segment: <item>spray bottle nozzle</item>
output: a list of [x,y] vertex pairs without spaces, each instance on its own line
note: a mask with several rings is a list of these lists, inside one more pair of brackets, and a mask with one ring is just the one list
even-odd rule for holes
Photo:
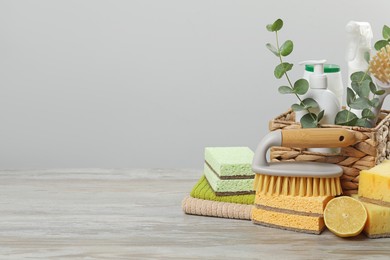
[[371,51],[371,43],[373,36],[373,34],[370,23],[364,22],[350,21],[346,26],[346,30],[348,37],[348,41],[346,57],[346,61],[351,61],[355,59],[358,51],[367,52]]

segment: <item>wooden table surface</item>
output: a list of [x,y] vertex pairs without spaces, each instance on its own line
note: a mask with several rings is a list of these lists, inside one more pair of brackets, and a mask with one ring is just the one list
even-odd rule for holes
[[71,259],[165,259],[172,258],[181,259],[194,258],[217,259],[235,258],[258,259],[390,259],[390,239],[367,239],[363,235],[350,239],[341,239],[326,231],[321,235],[312,235],[274,229],[255,225],[248,221],[186,215],[181,211],[181,202],[201,175],[201,171],[191,170],[126,170],[84,169],[74,170],[0,171],[0,259]]

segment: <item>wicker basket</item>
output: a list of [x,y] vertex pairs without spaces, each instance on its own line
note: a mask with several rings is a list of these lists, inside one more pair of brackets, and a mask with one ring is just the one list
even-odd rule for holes
[[[341,148],[340,154],[326,154],[307,151],[306,149],[281,147],[271,147],[271,161],[311,161],[333,163],[342,167],[344,172],[341,178],[341,183],[343,190],[343,194],[348,195],[357,193],[359,181],[359,174],[361,170],[368,169],[385,160],[390,158],[390,138],[389,134],[390,116],[390,111],[386,110],[382,110],[376,128],[370,128],[331,125],[320,125],[324,128],[344,128],[354,131],[358,142],[352,146]],[[290,129],[301,128],[300,124],[295,122],[295,114],[290,110],[271,121],[269,127],[271,132],[278,129]]]

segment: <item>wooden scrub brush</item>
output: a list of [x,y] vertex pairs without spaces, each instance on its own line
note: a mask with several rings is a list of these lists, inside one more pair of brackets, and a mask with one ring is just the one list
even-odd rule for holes
[[378,96],[378,106],[371,109],[376,117],[372,121],[372,125],[375,125],[379,117],[380,111],[384,102],[385,98],[390,94],[390,45],[387,45],[377,52],[370,62],[369,66],[369,70],[371,74],[373,81],[377,87],[378,90],[384,90],[384,94]]
[[370,62],[370,71],[371,75],[373,75],[380,81],[385,84],[390,84],[390,45],[388,45],[384,47],[379,51],[377,53],[372,59]]
[[316,128],[314,129],[300,129],[280,130],[271,132],[262,139],[257,148],[254,157],[252,165],[252,170],[256,173],[254,185],[257,194],[280,195],[303,196],[333,196],[340,195],[342,191],[340,180],[343,171],[341,167],[335,164],[312,162],[278,162],[270,163],[267,161],[266,154],[269,148],[273,146],[282,146],[302,148],[312,148],[316,147],[329,148],[345,147],[355,143],[356,139],[353,132],[345,129]]

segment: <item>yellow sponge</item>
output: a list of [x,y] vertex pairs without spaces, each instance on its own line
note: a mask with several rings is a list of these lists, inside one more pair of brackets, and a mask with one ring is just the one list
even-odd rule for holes
[[[377,238],[390,237],[390,207],[386,207],[373,204],[365,202],[362,202],[365,207],[367,211],[368,217],[363,232],[370,238]],[[358,198],[355,194],[354,198]]]
[[364,170],[360,172],[359,183],[359,187],[358,191],[359,197],[361,197],[363,201],[369,202],[381,205],[390,206],[390,160],[386,160],[378,165],[368,170]]
[[320,216],[323,216],[324,209],[326,205],[334,196],[314,196],[316,197],[302,196],[277,195],[260,194],[256,194],[255,201],[255,205],[260,205],[266,207],[272,208],[275,210],[279,209],[280,210],[282,209],[286,211],[298,212],[302,212],[310,214],[316,214]]
[[320,234],[325,227],[324,221],[322,217],[317,216],[303,215],[299,215],[291,214],[283,212],[272,211],[260,208],[252,208],[252,221],[256,224],[260,224],[266,226],[289,230],[307,233]]
[[272,227],[295,231],[307,233],[320,234],[325,226],[323,216],[325,206],[334,196],[318,196],[314,197],[304,196],[274,195],[257,193],[255,199],[255,206],[252,211],[252,221],[256,224]]

